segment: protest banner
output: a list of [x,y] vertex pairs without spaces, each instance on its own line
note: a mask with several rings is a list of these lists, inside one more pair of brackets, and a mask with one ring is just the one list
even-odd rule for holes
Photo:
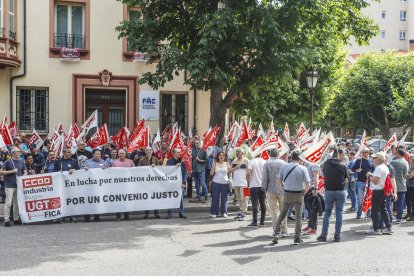
[[182,178],[180,168],[175,166],[161,166],[151,167],[124,168],[93,169],[76,171],[71,174],[64,172],[18,177],[18,201],[20,217],[23,223],[35,222],[56,219],[69,216],[127,212],[146,210],[179,208],[182,194]]

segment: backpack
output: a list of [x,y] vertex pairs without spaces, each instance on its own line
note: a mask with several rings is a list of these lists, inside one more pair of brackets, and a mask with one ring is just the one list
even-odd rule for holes
[[391,195],[392,193],[392,189],[393,191],[392,187],[390,174],[387,174],[383,191],[384,191],[384,195],[387,197]]

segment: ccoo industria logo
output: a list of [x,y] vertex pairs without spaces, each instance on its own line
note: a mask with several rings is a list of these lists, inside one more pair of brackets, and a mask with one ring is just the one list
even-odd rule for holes
[[33,188],[45,186],[51,186],[53,185],[52,178],[51,176],[41,176],[39,177],[34,177],[26,178],[22,180],[23,188]]

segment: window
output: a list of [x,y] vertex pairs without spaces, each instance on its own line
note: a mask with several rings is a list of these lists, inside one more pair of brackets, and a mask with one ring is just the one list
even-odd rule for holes
[[2,35],[3,33],[3,29],[2,31],[3,25],[3,0],[0,0],[0,27],[1,35],[0,37],[4,37]]
[[58,47],[75,48],[85,49],[84,13],[85,9],[83,5],[77,5],[57,4],[55,8],[55,28],[54,43],[54,47]]
[[406,11],[400,11],[400,21],[406,21]]
[[162,92],[161,95],[160,110],[161,114],[160,119],[161,117],[161,124],[160,128],[164,129],[168,125],[177,122],[180,127],[185,134],[188,130],[188,93],[177,93]]
[[386,13],[386,12],[384,9],[381,13],[381,18],[384,19],[385,19]]
[[385,34],[386,32],[387,31],[383,30],[381,32],[381,38],[385,38]]
[[[140,47],[140,45],[138,39],[134,38],[134,39],[131,38],[130,40],[128,37],[128,41],[127,50],[129,52],[134,52],[139,51]],[[129,21],[134,22],[138,21],[140,17],[140,13],[138,10],[130,9],[128,11],[128,17]]]
[[35,129],[39,132],[46,133],[48,132],[49,118],[49,111],[48,90],[47,88],[31,87],[18,87],[17,90],[16,108],[17,114],[17,124],[19,129],[25,131],[31,131]]
[[406,31],[400,31],[399,34],[399,39],[401,40],[405,40],[406,38]]
[[9,34],[9,38],[14,41],[16,40],[15,23],[14,19],[15,9],[14,4],[14,0],[9,0]]

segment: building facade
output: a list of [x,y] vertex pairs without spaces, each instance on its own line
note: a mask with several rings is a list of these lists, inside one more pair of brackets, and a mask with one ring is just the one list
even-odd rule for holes
[[380,29],[378,34],[370,40],[369,45],[365,46],[358,46],[354,41],[346,47],[350,50],[350,55],[355,57],[365,52],[372,51],[381,51],[392,50],[404,52],[408,51],[414,48],[414,0],[381,0],[380,2],[369,0],[370,6],[364,9],[363,10],[363,14],[373,19],[378,25]]
[[98,110],[99,124],[106,122],[111,136],[124,125],[132,129],[137,121],[143,117],[147,119],[147,112],[151,113],[150,120],[146,122],[154,132],[172,122],[178,122],[185,134],[195,127],[202,133],[208,128],[210,114],[209,102],[210,92],[193,92],[189,86],[184,85],[184,72],[156,92],[147,85],[139,85],[139,78],[143,73],[155,70],[156,64],[147,65],[129,44],[125,38],[119,39],[115,29],[123,20],[132,20],[137,16],[136,9],[128,7],[117,0],[0,0],[0,113],[7,113],[10,121],[15,120],[20,131],[30,132],[35,128],[40,134],[45,134],[61,121],[65,132],[72,121],[80,125],[94,110]]

